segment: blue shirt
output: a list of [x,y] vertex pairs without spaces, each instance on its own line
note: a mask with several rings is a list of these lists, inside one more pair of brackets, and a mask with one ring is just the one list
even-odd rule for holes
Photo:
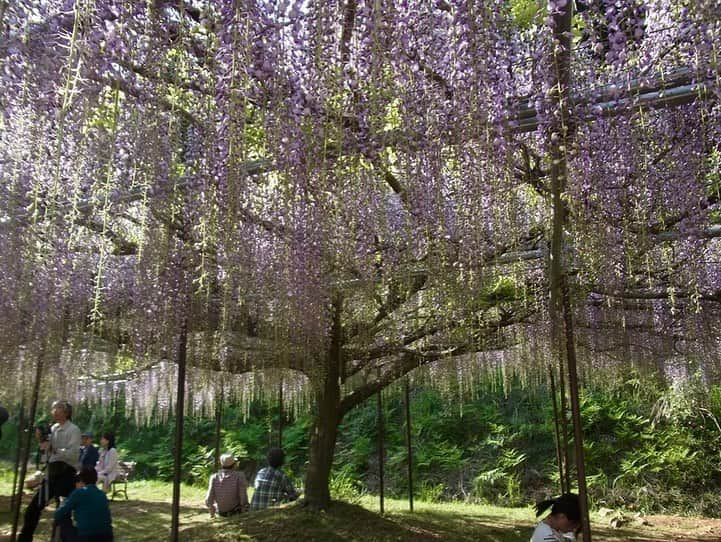
[[108,534],[112,532],[111,516],[107,496],[95,485],[87,485],[73,491],[60,507],[54,512],[54,520],[59,521],[73,514],[78,535],[85,536]]
[[99,459],[99,454],[98,449],[92,444],[86,447],[81,447],[80,452],[80,467],[87,467],[94,468],[96,464]]

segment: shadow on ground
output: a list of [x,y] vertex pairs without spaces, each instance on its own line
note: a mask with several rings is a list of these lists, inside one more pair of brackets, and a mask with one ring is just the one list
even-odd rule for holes
[[[452,510],[442,511],[393,512],[383,516],[359,506],[335,501],[327,512],[315,512],[296,504],[235,517],[210,520],[205,510],[199,506],[182,506],[180,511],[181,539],[186,542],[301,542],[305,541],[332,542],[433,542],[447,541],[468,542],[524,542],[530,539],[533,527],[530,521],[519,525],[515,520],[500,516],[484,515],[481,510],[458,512]],[[601,525],[593,525],[594,542],[721,542],[721,521],[691,518],[677,518],[666,516],[652,517],[648,518],[648,525],[635,525],[627,528],[617,529]],[[171,519],[169,502],[131,500],[110,503],[117,542],[147,542],[167,539]],[[12,518],[9,511],[9,497],[0,497],[0,542],[9,541]],[[49,540],[53,505],[44,512],[35,540],[44,541]]]

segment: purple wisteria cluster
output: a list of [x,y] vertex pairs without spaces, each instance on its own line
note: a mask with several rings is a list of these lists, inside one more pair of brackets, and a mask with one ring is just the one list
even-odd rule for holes
[[[445,352],[473,356],[484,349],[505,348],[504,361],[538,368],[551,350],[533,337],[547,336],[547,260],[551,210],[550,172],[561,160],[567,169],[561,194],[566,208],[565,250],[587,362],[598,363],[632,322],[647,345],[671,334],[711,356],[719,334],[703,325],[718,310],[721,288],[719,257],[721,87],[719,1],[553,0],[522,22],[506,1],[236,1],[132,2],[127,0],[17,1],[3,4],[0,20],[0,324],[5,360],[50,358],[70,374],[87,373],[93,360],[76,364],[66,352],[83,350],[95,336],[135,367],[177,361],[181,329],[187,330],[189,364],[233,373],[274,366],[323,376],[332,358],[358,369],[381,351],[386,372],[405,355],[417,355],[420,364]],[[554,24],[572,3],[578,7],[563,51]],[[570,54],[568,88],[558,89],[558,61]],[[146,378],[143,390],[174,379],[170,369]],[[137,390],[129,394],[137,409],[149,408]],[[122,363],[102,362],[105,372],[118,372]],[[240,352],[238,336],[258,349]]]

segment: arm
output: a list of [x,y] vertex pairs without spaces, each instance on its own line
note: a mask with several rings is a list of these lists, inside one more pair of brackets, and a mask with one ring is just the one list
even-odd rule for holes
[[214,483],[215,475],[211,475],[209,482],[209,485],[205,500],[205,503],[209,510],[211,518],[215,516],[215,505],[214,507],[215,499],[215,492]]
[[76,505],[76,502],[79,496],[79,490],[74,490],[68,497],[60,507],[54,512],[53,517],[54,521],[57,522],[71,515],[72,511]]
[[248,484],[244,474],[239,472],[238,495],[239,502],[243,511],[247,510],[249,504],[247,496],[247,492]]
[[105,472],[106,474],[111,473],[117,473],[118,467],[118,453],[116,448],[112,448],[107,452],[106,457]]
[[287,474],[283,473],[283,490],[287,497],[288,501],[293,501],[297,500],[299,495],[296,491],[290,478]]

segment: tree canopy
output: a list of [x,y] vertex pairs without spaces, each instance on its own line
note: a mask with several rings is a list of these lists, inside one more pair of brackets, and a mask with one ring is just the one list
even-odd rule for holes
[[[675,358],[698,361],[711,373],[718,370],[720,276],[719,271],[721,129],[718,0],[579,1],[568,32],[555,32],[569,0],[529,1],[182,1],[0,1],[0,323],[4,370],[27,377],[43,358],[54,390],[76,395],[86,376],[130,375],[146,369],[151,388],[174,371],[159,363],[177,360],[181,335],[187,338],[188,364],[198,369],[198,382],[229,381],[226,375],[278,368],[304,375],[284,384],[298,390],[304,381],[339,416],[403,374],[441,359],[477,364],[501,351],[506,362],[536,375],[552,359],[549,266],[554,192],[563,203],[563,256],[570,286],[583,368],[600,368],[630,359],[657,369]],[[562,161],[567,170],[560,192],[552,186],[553,170]],[[10,377],[2,393],[18,393]],[[170,405],[173,391],[159,394]]]

